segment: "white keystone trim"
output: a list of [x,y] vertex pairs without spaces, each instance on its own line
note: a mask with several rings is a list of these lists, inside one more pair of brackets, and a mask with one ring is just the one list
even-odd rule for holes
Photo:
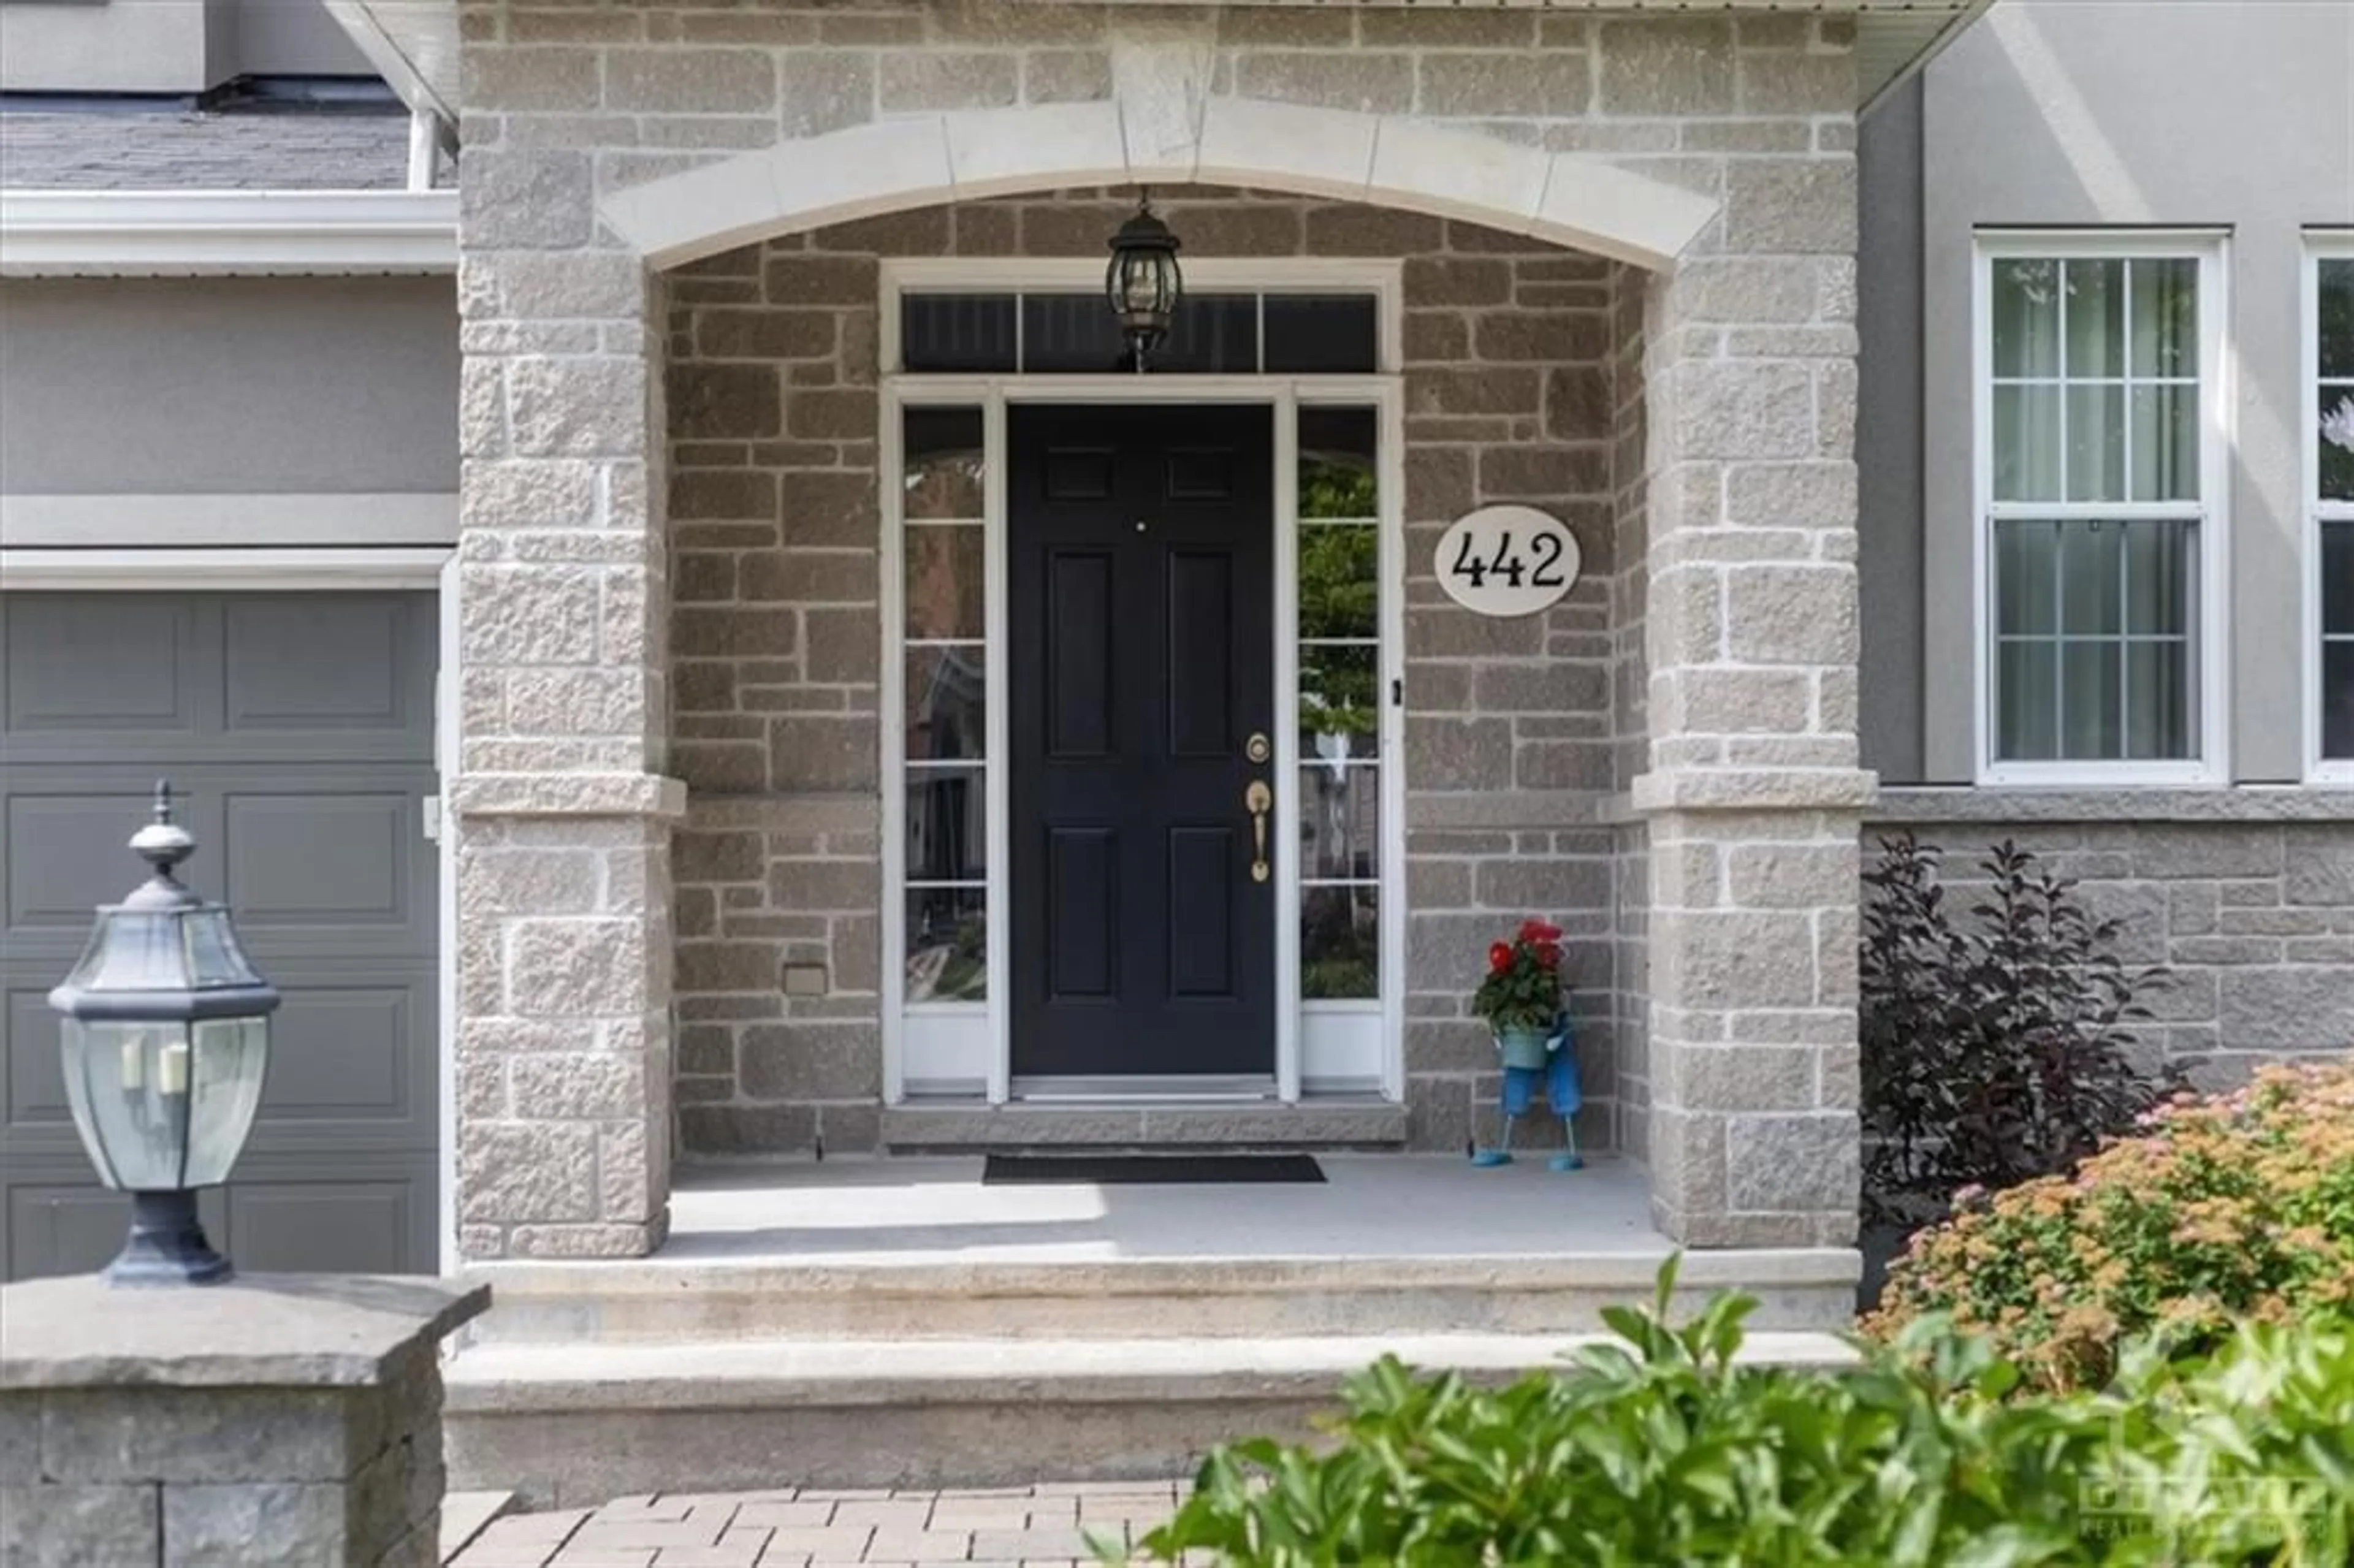
[[208,274],[429,273],[454,271],[457,260],[457,194],[454,190],[348,192],[148,191],[119,192],[0,190],[0,276],[167,276]]
[[890,211],[1073,185],[1210,181],[1352,200],[1472,221],[1655,270],[1667,269],[1718,212],[1714,199],[1578,154],[1551,153],[1399,116],[1216,97],[1204,103],[1198,137],[1164,154],[1132,158],[1146,127],[1120,101],[955,112],[887,121],[790,141],[610,195],[600,202],[601,217],[657,269],[680,265],[769,235],[803,231]]
[[458,538],[458,497],[448,492],[353,493],[29,493],[0,494],[0,546],[12,549],[176,548],[424,546],[454,546]]

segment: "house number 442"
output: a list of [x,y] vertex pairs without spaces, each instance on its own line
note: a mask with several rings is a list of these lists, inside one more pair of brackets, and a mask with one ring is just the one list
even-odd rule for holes
[[1542,611],[1561,599],[1576,582],[1581,557],[1575,536],[1561,520],[1529,506],[1496,505],[1478,509],[1457,521],[1441,537],[1434,559],[1435,573],[1449,596],[1469,609],[1490,617],[1517,617]]

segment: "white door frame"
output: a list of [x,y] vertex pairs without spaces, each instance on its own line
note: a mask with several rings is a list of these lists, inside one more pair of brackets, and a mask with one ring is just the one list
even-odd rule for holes
[[[1370,293],[1377,299],[1382,373],[1354,376],[907,375],[899,372],[899,294],[910,291],[999,291],[1098,286],[1103,266],[1092,260],[885,260],[882,274],[880,447],[882,678],[880,695],[883,877],[881,1007],[885,1100],[899,1104],[913,1093],[974,1093],[997,1105],[1012,1098],[1009,747],[1007,704],[1005,436],[1007,409],[1015,404],[1261,405],[1274,413],[1276,809],[1276,1099],[1294,1104],[1320,1082],[1319,1042],[1343,1037],[1346,1026],[1310,1029],[1310,1020],[1361,1017],[1376,1034],[1341,1082],[1402,1098],[1405,916],[1403,391],[1399,365],[1399,263],[1349,261],[1227,261],[1188,265],[1192,288]],[[1381,689],[1380,998],[1377,1003],[1302,1003],[1299,992],[1299,918],[1296,448],[1299,408],[1339,405],[1374,408],[1378,421]],[[907,1005],[901,998],[905,959],[904,507],[902,421],[906,408],[952,406],[981,409],[986,450],[984,517],[987,1003]],[[1206,1086],[1176,1084],[1146,1092],[1199,1093]]]

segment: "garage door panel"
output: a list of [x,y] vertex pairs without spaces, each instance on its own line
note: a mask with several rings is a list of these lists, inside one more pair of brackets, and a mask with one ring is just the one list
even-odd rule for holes
[[[272,1022],[271,1051],[260,1107],[249,1146],[257,1153],[285,1150],[336,1153],[364,1149],[430,1150],[438,1136],[436,1000],[433,976],[320,971],[313,966],[272,973],[286,999]],[[20,1141],[45,1133],[55,1135],[58,1148],[75,1149],[58,1048],[59,1022],[46,1002],[47,988],[14,985],[6,997],[5,1054],[8,1156],[30,1146]]]
[[412,1144],[432,1140],[434,1065],[429,1050],[435,1036],[429,1022],[434,1002],[430,980],[301,978],[291,983],[273,1025],[271,1053],[260,1119],[264,1132],[282,1123],[386,1122],[400,1124],[396,1134]]
[[308,1178],[287,1182],[240,1181],[228,1188],[228,1237],[237,1266],[249,1272],[312,1272],[397,1273],[432,1268],[428,1251],[432,1214],[420,1212],[420,1195],[430,1191],[412,1178],[327,1181]]
[[46,1125],[70,1128],[70,1115],[65,1095],[59,1054],[58,1020],[47,1004],[47,987],[9,986],[5,1014],[5,1065],[6,1124],[14,1150],[16,1139],[30,1128]]
[[[86,1165],[79,1177],[62,1169],[13,1182],[0,1212],[0,1254],[12,1278],[91,1272],[110,1262],[122,1249],[130,1219],[130,1201],[124,1194],[101,1188],[89,1179]],[[218,1239],[225,1232],[229,1204],[225,1191],[212,1190],[198,1194],[198,1213],[208,1236]]]
[[206,687],[195,668],[201,606],[193,601],[143,595],[17,595],[0,615],[0,689],[5,692],[5,728],[11,741],[47,736],[87,737],[112,733],[141,736],[160,749],[172,736],[193,736],[200,726],[199,702]]
[[263,731],[384,732],[411,736],[430,731],[431,665],[428,655],[433,629],[420,626],[411,600],[398,596],[342,596],[332,601],[314,596],[260,596],[228,599],[222,604],[224,730],[240,738]]
[[430,762],[439,630],[432,595],[391,593],[317,595],[12,595],[0,612],[0,742],[10,764],[127,762],[146,769],[210,764],[251,768],[262,763]]
[[[90,930],[96,906],[119,901],[138,882],[141,864],[125,846],[151,808],[153,780],[143,789],[60,779],[11,792],[5,807],[7,927],[11,939],[45,928],[58,934],[76,954]],[[12,942],[9,958],[19,956]]]
[[419,827],[414,799],[398,791],[347,794],[240,790],[227,797],[223,859],[227,868],[228,897],[242,927],[272,925],[401,927],[418,920],[407,863]]
[[261,771],[159,764],[108,768],[18,765],[0,759],[7,800],[0,805],[0,887],[5,889],[5,928],[0,957],[11,969],[37,963],[48,973],[79,955],[97,906],[120,901],[143,874],[126,842],[149,813],[155,777],[167,773],[174,787],[176,816],[200,842],[182,877],[201,895],[229,900],[249,949],[257,957],[364,954],[428,961],[438,946],[435,858],[423,832],[424,800],[439,788],[430,766],[334,768],[293,765]]
[[[437,855],[422,834],[422,800],[435,791],[431,717],[436,617],[431,595],[16,595],[0,603],[0,1263],[11,1276],[94,1266],[120,1246],[124,1201],[96,1188],[69,1124],[48,994],[82,949],[95,906],[122,898],[141,874],[125,842],[147,814],[154,778],[168,774],[199,851],[184,875],[197,893],[231,901],[247,949],[283,993],[263,1106],[228,1196],[208,1196],[212,1224],[246,1267],[433,1269],[439,1169]],[[109,651],[127,648],[133,685],[116,689]]]

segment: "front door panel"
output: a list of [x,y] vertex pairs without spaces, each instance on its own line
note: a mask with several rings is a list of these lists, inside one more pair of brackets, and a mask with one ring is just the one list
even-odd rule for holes
[[1253,782],[1273,783],[1271,768],[1246,755],[1250,736],[1272,731],[1272,413],[1266,408],[1027,408],[1010,411],[1008,514],[1013,1071],[1017,1076],[1271,1075],[1275,1065],[1274,878],[1255,879],[1254,862],[1273,859],[1272,811],[1260,836],[1246,801]]

